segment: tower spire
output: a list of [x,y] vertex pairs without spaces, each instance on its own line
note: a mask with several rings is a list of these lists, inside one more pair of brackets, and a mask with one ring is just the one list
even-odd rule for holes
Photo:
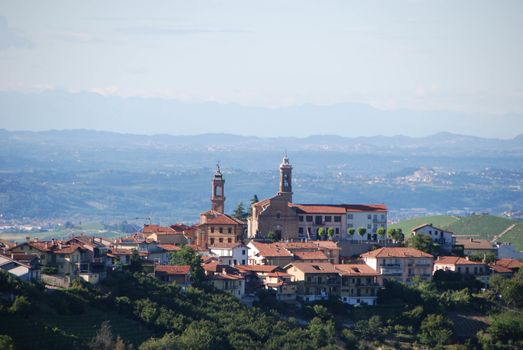
[[279,190],[278,194],[282,196],[286,196],[288,201],[292,203],[292,167],[290,163],[286,151],[282,161],[280,165],[280,177]]
[[225,199],[224,192],[224,185],[225,181],[221,172],[219,161],[216,165],[217,168],[212,181],[212,187],[211,202],[212,204],[211,209],[215,211],[219,212],[223,214],[224,212],[224,203]]

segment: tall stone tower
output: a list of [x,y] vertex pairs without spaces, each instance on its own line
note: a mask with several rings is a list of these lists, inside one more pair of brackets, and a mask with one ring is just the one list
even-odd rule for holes
[[217,169],[214,175],[212,183],[212,193],[211,198],[212,206],[212,210],[216,211],[223,214],[224,212],[224,203],[225,199],[224,192],[224,185],[225,181],[220,170],[219,164],[217,164]]
[[279,190],[278,194],[283,197],[289,202],[292,202],[292,167],[289,162],[287,155],[285,155],[280,166],[280,175]]

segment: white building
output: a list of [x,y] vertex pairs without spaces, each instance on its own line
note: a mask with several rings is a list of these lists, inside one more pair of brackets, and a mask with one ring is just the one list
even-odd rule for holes
[[430,223],[427,223],[416,227],[412,229],[412,235],[426,235],[431,237],[432,241],[439,244],[446,250],[450,252],[452,247],[455,243],[455,239],[453,236],[453,232],[444,230],[434,226]]
[[249,248],[243,244],[238,242],[238,243],[217,242],[209,247],[209,251],[214,255],[219,258],[220,262],[231,266],[240,265],[247,265],[248,259],[248,252]]
[[[376,204],[374,205],[346,205],[346,216],[347,228],[345,233],[350,240],[369,241],[380,241],[388,239],[386,235],[387,225],[387,206],[383,204]],[[366,231],[363,236],[359,235],[358,229],[363,227]],[[354,229],[355,233],[351,236],[347,235],[347,230]],[[377,233],[380,228],[384,229],[385,234],[381,236]]]

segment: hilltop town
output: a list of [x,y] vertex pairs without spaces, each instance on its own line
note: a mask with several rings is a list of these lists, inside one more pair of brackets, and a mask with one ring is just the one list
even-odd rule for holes
[[[382,203],[358,203],[326,204],[293,202],[293,168],[287,154],[280,163],[278,189],[274,196],[264,199],[253,198],[249,209],[237,208],[233,215],[225,214],[226,180],[219,166],[211,180],[210,209],[200,214],[197,224],[175,223],[169,226],[146,224],[138,232],[112,239],[83,234],[61,239],[40,240],[28,238],[25,242],[0,241],[0,269],[21,281],[43,285],[49,290],[66,290],[87,284],[94,288],[103,287],[121,273],[138,273],[153,277],[161,283],[178,287],[181,291],[200,286],[207,293],[227,293],[246,306],[286,305],[287,317],[312,305],[317,313],[332,313],[332,306],[372,310],[374,316],[364,322],[382,320],[378,306],[390,307],[392,299],[399,303],[406,296],[398,288],[419,292],[419,288],[433,288],[453,298],[454,308],[464,311],[458,316],[467,319],[476,312],[471,304],[472,298],[493,303],[504,303],[504,307],[521,308],[521,293],[512,291],[509,282],[521,286],[521,257],[514,250],[509,258],[505,249],[498,251],[498,246],[487,240],[456,235],[431,223],[424,223],[407,232],[387,226],[388,206]],[[411,340],[415,339],[428,346],[464,341],[458,325],[438,320],[446,333],[435,340],[415,337],[422,330],[410,329]],[[362,329],[351,325],[351,317],[337,315],[338,327],[347,329],[344,339],[359,336],[364,340],[373,340]],[[22,296],[18,291],[6,289],[3,296],[15,304]],[[490,323],[484,318],[472,328],[472,333],[485,331]],[[398,342],[405,331],[389,330]],[[437,317],[425,310],[425,317]],[[328,306],[325,310],[318,307],[322,303]],[[402,301],[406,306],[412,301]],[[301,322],[308,324],[305,316]]]

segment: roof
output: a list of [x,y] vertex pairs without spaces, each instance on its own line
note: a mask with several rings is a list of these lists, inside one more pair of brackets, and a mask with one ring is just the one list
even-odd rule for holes
[[384,204],[344,204],[341,206],[344,206],[347,212],[386,212],[388,209],[386,205]]
[[293,262],[289,264],[284,268],[287,271],[292,266],[300,270],[305,273],[336,273],[340,272],[336,269],[334,264],[328,263],[317,263],[297,262]]
[[[19,253],[12,253],[11,251],[11,253],[4,255],[16,261],[24,263],[30,263],[32,260],[37,259],[38,259],[38,256],[33,254]],[[0,255],[2,255],[1,252]]]
[[393,257],[400,258],[409,257],[414,257],[421,258],[419,257],[433,258],[432,254],[429,254],[417,249],[409,247],[383,247],[378,249],[365,253],[360,256],[365,257],[374,257],[374,258],[378,257],[382,258]]
[[484,263],[480,262],[472,261],[468,259],[463,257],[449,256],[441,256],[433,263],[436,265],[440,264],[441,265],[484,265]]
[[512,274],[514,272],[511,269],[500,265],[493,264],[488,266],[497,273],[508,273]]
[[208,211],[200,214],[201,216],[201,220],[200,224],[204,224],[233,225],[243,225],[244,222],[226,214],[221,213],[213,210]]
[[265,243],[253,241],[251,241],[255,248],[259,250],[259,255],[266,257],[292,257],[293,255],[286,249],[281,245],[277,243]]
[[241,246],[243,244],[240,242],[233,243],[223,242],[216,242],[209,246],[210,249],[216,248],[214,249],[230,249]]
[[299,260],[328,260],[328,257],[321,251],[310,251],[312,252],[306,251],[295,251],[294,254],[295,258]]
[[285,272],[275,271],[276,272],[271,272],[266,275],[269,277],[275,278],[284,277],[290,277],[291,275]]
[[315,214],[313,213],[322,214],[337,214],[342,215],[346,213],[346,208],[335,205],[310,204],[293,204],[293,207],[297,208],[299,213],[306,213]]
[[217,273],[213,275],[208,277],[209,279],[222,280],[235,280],[244,279],[244,277],[240,275],[219,273]]
[[335,267],[338,271],[339,270],[343,277],[344,276],[378,276],[378,275],[377,271],[376,271],[369,266],[363,263],[361,264],[336,264]]
[[275,265],[238,265],[235,267],[241,271],[251,271],[261,273],[268,273],[273,272],[279,269],[279,266]]
[[169,275],[187,275],[190,271],[190,266],[188,265],[155,265],[155,273],[163,273]]
[[166,250],[167,251],[177,251],[181,249],[180,247],[174,244],[158,244],[157,246],[162,249]]
[[143,229],[142,232],[151,234],[152,233],[175,233],[175,230],[171,227],[165,227],[157,225],[153,225],[149,224],[150,225],[145,224]]
[[510,269],[519,268],[523,267],[523,262],[514,259],[506,258],[505,259],[501,259],[496,261],[493,265],[500,266]]
[[451,232],[437,227],[435,225],[434,227],[432,223],[425,223],[423,224],[422,224],[411,229],[413,230],[410,231],[416,231],[422,228],[429,226],[437,230],[445,232]]
[[182,232],[187,230],[191,228],[190,226],[181,223],[177,223],[169,226],[175,231],[178,232]]
[[463,245],[465,250],[466,249],[475,249],[490,250],[494,250],[496,249],[490,241],[481,239],[465,238],[456,238],[456,245]]

